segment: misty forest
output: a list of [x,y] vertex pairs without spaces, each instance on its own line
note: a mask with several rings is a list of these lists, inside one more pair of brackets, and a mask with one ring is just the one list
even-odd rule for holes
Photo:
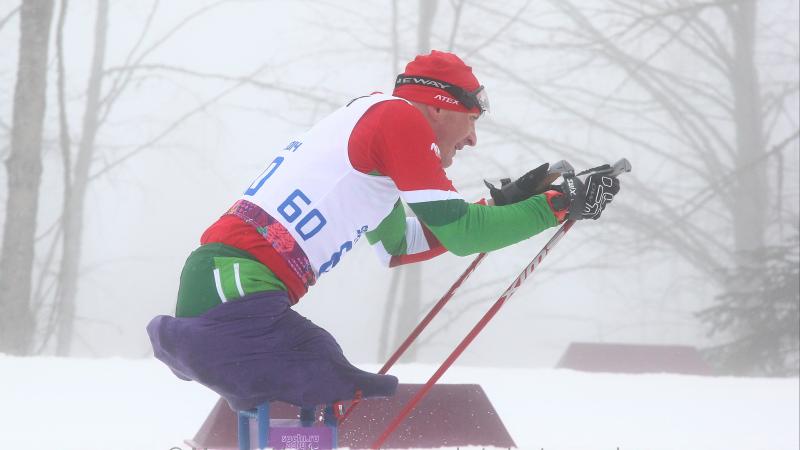
[[[353,98],[376,91],[391,92],[395,77],[414,56],[435,49],[455,52],[471,66],[489,95],[492,110],[477,122],[478,146],[462,151],[446,174],[465,198],[476,201],[489,195],[483,181],[517,177],[542,163],[566,160],[580,170],[628,157],[634,167],[601,220],[579,222],[458,362],[473,366],[551,368],[571,342],[694,345],[717,373],[744,376],[798,376],[800,331],[800,123],[798,7],[796,0],[573,0],[488,2],[475,0],[363,1],[135,1],[1,0],[0,5],[0,252],[0,353],[22,356],[147,358],[153,355],[144,327],[153,316],[173,313],[181,266],[204,232],[235,200],[287,141]],[[349,359],[357,363],[382,362],[473,259],[448,254],[420,264],[386,270],[367,244],[363,243],[351,250],[336,271],[326,274],[295,309],[335,335]],[[405,356],[404,362],[439,362],[547,241],[550,231],[489,255],[443,315]]]

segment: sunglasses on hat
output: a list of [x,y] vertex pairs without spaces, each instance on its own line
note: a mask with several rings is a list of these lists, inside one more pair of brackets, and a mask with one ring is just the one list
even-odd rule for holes
[[397,78],[395,84],[396,88],[403,85],[417,85],[442,89],[451,95],[467,109],[479,108],[481,115],[490,110],[488,96],[485,89],[482,85],[473,91],[468,91],[458,86],[435,79],[420,76],[400,74]]

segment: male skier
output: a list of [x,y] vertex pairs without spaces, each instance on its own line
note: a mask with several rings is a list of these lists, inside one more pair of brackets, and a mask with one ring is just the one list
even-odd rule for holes
[[[575,186],[554,187],[540,194],[544,166],[499,189],[492,189],[490,202],[469,203],[462,198],[444,172],[460,149],[477,144],[475,123],[489,107],[485,89],[464,62],[454,54],[434,51],[411,61],[397,79],[392,96],[377,93],[356,98],[277,151],[261,173],[218,221],[211,225],[201,237],[201,246],[189,255],[181,275],[175,316],[157,316],[147,327],[156,357],[168,365],[179,378],[198,381],[220,394],[234,410],[250,409],[266,401],[279,400],[300,406],[312,406],[350,399],[359,390],[364,397],[393,395],[398,379],[361,371],[349,363],[332,335],[291,309],[323,274],[335,268],[358,241],[366,237],[389,267],[428,259],[448,251],[460,256],[491,251],[520,242],[567,219],[597,218],[620,188],[617,179],[592,175]],[[403,204],[407,204],[417,217],[406,217]]]

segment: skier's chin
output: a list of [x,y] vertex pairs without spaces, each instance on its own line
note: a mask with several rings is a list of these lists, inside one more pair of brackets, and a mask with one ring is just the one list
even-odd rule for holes
[[441,163],[442,168],[446,168],[450,167],[453,163],[456,151],[455,149],[452,149],[452,151],[445,151],[441,152],[441,158],[440,156]]

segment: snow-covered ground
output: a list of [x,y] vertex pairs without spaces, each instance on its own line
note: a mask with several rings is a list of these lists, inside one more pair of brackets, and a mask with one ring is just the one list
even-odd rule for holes
[[[795,450],[800,447],[798,379],[758,379],[657,375],[592,374],[564,370],[453,367],[441,382],[481,383],[520,449],[654,450],[658,449]],[[21,358],[0,355],[0,449],[50,449],[67,450],[154,449],[188,448],[181,441],[194,435],[218,397],[200,385],[180,381],[156,360]],[[424,382],[435,367],[417,364],[400,366],[392,372],[404,382]],[[370,371],[377,367],[363,366]]]

